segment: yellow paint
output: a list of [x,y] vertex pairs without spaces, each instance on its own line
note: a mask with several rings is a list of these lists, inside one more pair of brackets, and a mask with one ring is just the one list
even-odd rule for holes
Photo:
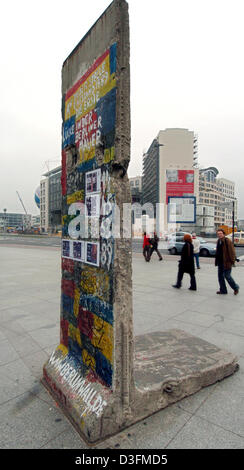
[[61,351],[63,356],[66,356],[68,353],[68,348],[62,344],[61,344],[56,348],[57,352],[58,350]]
[[110,64],[109,53],[102,62],[87,78],[80,86],[71,97],[66,100],[65,105],[65,120],[69,119],[72,116],[76,115],[76,120],[80,119],[84,115],[94,108],[99,99],[107,94],[111,90],[116,86],[116,81],[115,74],[110,75]]
[[84,364],[91,368],[91,369],[95,371],[96,364],[95,362],[95,358],[90,355],[86,349],[83,349],[82,352],[82,357]]
[[78,201],[83,202],[84,202],[84,190],[79,190],[81,191],[77,191],[72,194],[67,196],[67,204],[69,205]]
[[92,147],[92,148],[88,150],[89,149],[83,150],[81,147],[79,150],[80,159],[80,163],[82,163],[91,159],[95,157],[95,147],[96,146]]
[[85,422],[83,418],[81,418],[80,423],[80,427],[83,431],[85,424]]
[[78,317],[79,309],[80,296],[80,292],[79,289],[75,288],[74,297],[74,305],[73,309],[75,317]]
[[97,268],[93,268],[89,267],[82,271],[81,278],[81,287],[83,291],[87,294],[93,295],[105,301],[109,301],[109,293],[110,289],[109,276],[106,272],[102,270]]
[[81,341],[80,331],[79,329],[74,327],[70,322],[69,324],[68,331],[68,335],[73,341],[78,343],[81,347],[82,344]]
[[88,268],[81,272],[81,287],[86,294],[92,294],[94,295],[96,291],[96,272]]
[[104,163],[108,163],[114,159],[115,155],[115,149],[114,147],[110,147],[112,148],[105,149],[104,154]]
[[113,351],[113,328],[111,325],[94,314],[93,335],[91,342],[92,343],[94,347],[98,348],[105,357],[112,363]]

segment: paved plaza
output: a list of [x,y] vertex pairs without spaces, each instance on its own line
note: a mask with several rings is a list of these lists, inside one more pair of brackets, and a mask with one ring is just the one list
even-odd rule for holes
[[[155,253],[150,263],[146,263],[140,253],[134,253],[133,258],[134,335],[177,328],[203,339],[237,355],[240,368],[234,375],[172,405],[99,444],[94,448],[103,449],[111,448],[130,449],[205,449],[209,448],[234,449],[244,448],[244,415],[243,410],[244,388],[244,313],[243,309],[244,289],[244,260],[237,264],[232,276],[241,287],[239,295],[234,296],[230,288],[227,296],[215,295],[218,289],[217,274],[213,259],[201,259],[201,269],[196,272],[198,292],[189,291],[189,276],[185,275],[182,290],[171,288],[176,281],[178,258],[164,254],[164,260],[160,263]],[[59,342],[60,298],[60,247],[0,246],[0,370],[1,374],[0,397],[0,448],[57,448],[88,449],[87,445],[79,436],[40,382],[43,365]]]

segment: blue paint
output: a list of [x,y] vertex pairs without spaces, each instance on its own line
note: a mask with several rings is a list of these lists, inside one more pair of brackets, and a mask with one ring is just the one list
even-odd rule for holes
[[70,145],[75,144],[75,116],[73,116],[64,122],[62,132],[62,147],[64,148]]
[[97,168],[97,165],[95,157],[91,159],[84,162],[80,165],[77,168],[77,169],[79,173],[83,173]]
[[63,312],[67,312],[69,314],[73,315],[73,307],[74,299],[64,294],[62,294],[61,299]]
[[95,111],[96,111],[98,116],[101,116],[101,139],[104,144],[104,148],[109,148],[114,146],[115,132],[116,108],[116,88],[114,88],[98,101]]
[[96,350],[96,348],[92,345],[90,340],[85,334],[81,333],[82,348],[86,349],[89,354],[95,358]]
[[110,74],[112,74],[116,72],[116,59],[117,49],[117,45],[115,42],[110,48]]
[[91,295],[82,295],[80,301],[80,305],[85,309],[93,313],[110,324],[113,325],[113,309],[111,305]]
[[96,373],[103,379],[106,384],[110,387],[112,386],[112,380],[113,370],[111,364],[99,350],[98,352],[97,350],[95,359],[96,361]]
[[68,337],[68,349],[70,354],[74,354],[75,356],[76,357],[80,359],[78,360],[82,360],[82,351],[81,347],[78,342],[75,341],[74,342],[72,338]]

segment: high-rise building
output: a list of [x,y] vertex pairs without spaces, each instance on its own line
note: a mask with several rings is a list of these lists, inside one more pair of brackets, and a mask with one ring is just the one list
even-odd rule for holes
[[168,218],[167,213],[168,198],[173,196],[178,197],[184,197],[195,196],[198,201],[199,178],[197,147],[197,137],[194,132],[187,129],[177,128],[168,128],[170,129],[161,130],[151,144],[148,150],[144,155],[143,160],[143,178],[142,182],[143,204],[148,203],[153,204],[156,216],[156,204],[160,203],[164,204],[164,221],[163,226],[167,229]]

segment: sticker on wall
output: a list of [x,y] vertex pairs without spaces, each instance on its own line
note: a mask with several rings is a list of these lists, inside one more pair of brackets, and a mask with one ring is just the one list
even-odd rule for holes
[[91,217],[99,217],[100,215],[100,195],[98,194],[90,194],[88,197],[87,195],[85,200],[86,210],[86,216]]
[[101,186],[101,169],[99,169],[89,172],[86,173],[86,194],[88,194],[100,192]]
[[85,262],[88,264],[94,265],[95,266],[99,266],[100,246],[99,242],[86,242],[86,253]]

